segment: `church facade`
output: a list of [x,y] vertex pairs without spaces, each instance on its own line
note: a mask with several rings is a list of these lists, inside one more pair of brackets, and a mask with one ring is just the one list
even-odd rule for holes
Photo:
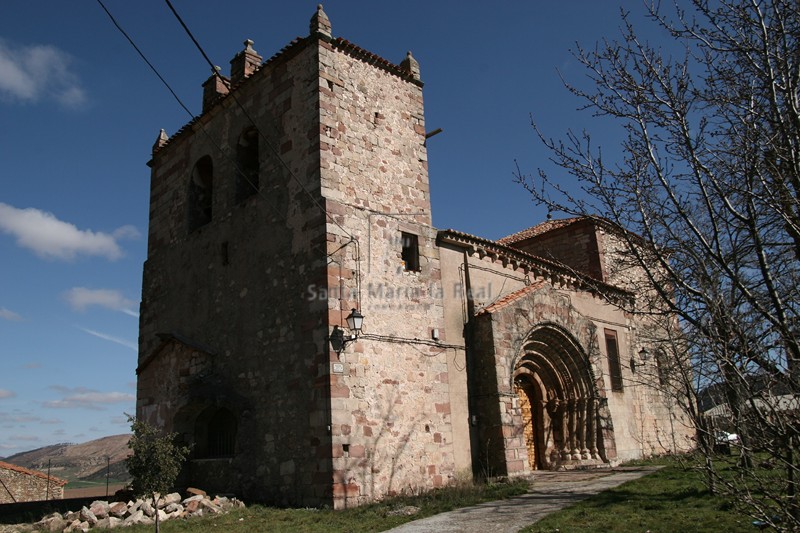
[[[637,294],[611,273],[619,239],[616,229],[597,219],[552,220],[498,241],[432,227],[421,72],[411,53],[397,65],[332,34],[330,21],[320,7],[311,20],[309,36],[296,39],[265,62],[249,41],[231,62],[230,77],[213,75],[203,86],[203,113],[170,137],[162,131],[153,147],[148,255],[144,268],[138,365],[137,417],[175,433],[193,448],[181,482],[276,504],[348,507],[406,491],[442,487],[463,474],[485,477],[526,475],[537,469],[601,467],[644,456],[687,449],[692,431],[664,393],[636,378],[647,344],[632,308]],[[364,316],[360,330],[349,329],[347,317]]]

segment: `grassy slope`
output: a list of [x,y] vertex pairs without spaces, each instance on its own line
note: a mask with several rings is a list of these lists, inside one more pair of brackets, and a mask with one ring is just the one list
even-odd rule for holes
[[[646,477],[625,484],[554,514],[522,531],[526,533],[583,532],[656,532],[660,533],[725,532],[735,533],[757,531],[751,524],[751,519],[735,512],[733,502],[708,494],[697,471],[685,469],[676,461],[663,459],[652,462],[667,465],[662,470]],[[304,533],[327,532],[366,532],[383,531],[412,520],[480,502],[506,498],[525,492],[528,484],[517,484],[451,488],[413,497],[398,498],[379,503],[341,511],[306,509],[277,509],[259,506],[253,506],[224,515],[193,519],[189,521],[170,521],[161,525],[163,533],[184,532],[200,533],[224,531],[234,533],[291,532]],[[389,513],[406,505],[419,506],[421,511],[412,516],[394,516]],[[142,526],[125,530],[134,533],[152,532],[152,526]]]
[[612,489],[550,516],[523,530],[522,533],[585,532],[601,532],[616,533],[628,532],[679,533],[726,532],[733,533],[758,531],[751,525],[752,519],[735,512],[731,502],[708,492],[702,482],[698,471],[686,469],[674,460],[656,461],[667,466],[655,473]]
[[[325,509],[278,509],[259,506],[253,506],[221,516],[199,518],[188,521],[169,521],[161,525],[162,533],[191,532],[262,533],[266,531],[273,533],[313,533],[317,532],[350,533],[383,531],[412,520],[487,501],[502,499],[525,493],[528,488],[527,482],[518,483],[454,487],[435,491],[418,496],[394,498],[388,501],[340,511]],[[418,506],[421,510],[412,516],[400,515],[390,515],[391,511],[400,509],[408,505]],[[138,526],[124,530],[131,533],[149,533],[153,530],[152,526]]]

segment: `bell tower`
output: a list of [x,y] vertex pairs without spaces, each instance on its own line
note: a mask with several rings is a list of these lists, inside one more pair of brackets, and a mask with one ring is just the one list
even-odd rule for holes
[[[445,337],[439,259],[431,217],[420,66],[409,52],[399,66],[332,34],[331,23],[320,5],[311,19],[309,36],[296,39],[264,62],[249,38],[233,60],[229,77],[215,72],[203,85],[203,113],[170,137],[160,131],[151,158],[150,224],[142,294],[136,416],[178,434],[195,449],[183,473],[183,483],[278,504],[352,506],[410,487],[429,488],[443,485],[454,474],[446,352],[436,344]],[[354,308],[365,318],[361,336],[338,354],[328,342],[334,328],[347,328],[346,317]]]

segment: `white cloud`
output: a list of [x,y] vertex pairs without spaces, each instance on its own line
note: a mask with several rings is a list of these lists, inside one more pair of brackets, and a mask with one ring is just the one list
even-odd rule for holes
[[17,395],[12,391],[11,391],[4,389],[0,389],[0,399],[9,398],[15,397]]
[[11,321],[19,321],[22,319],[21,316],[14,312],[5,308],[0,308],[0,319],[3,319]]
[[37,442],[41,439],[37,436],[33,435],[10,435],[8,438],[9,441],[20,442]]
[[74,287],[64,293],[64,297],[72,308],[82,312],[91,306],[98,306],[117,311],[119,311],[134,317],[138,317],[138,313],[136,309],[138,306],[138,302],[125,298],[119,291],[110,289],[91,289],[83,287]]
[[116,239],[135,239],[140,238],[141,234],[135,226],[131,225],[125,225],[115,230],[112,234]]
[[124,339],[99,332],[85,328],[80,327],[80,329],[86,333],[101,339],[109,341],[124,346],[138,352],[138,345],[134,342]]
[[[120,259],[123,253],[117,241],[120,237],[108,233],[80,230],[73,224],[59,220],[51,213],[32,208],[19,209],[4,203],[0,202],[0,230],[15,237],[18,245],[30,250],[42,258],[53,259],[72,260],[78,255],[100,256],[112,260]],[[131,237],[130,226],[124,226],[116,232],[122,231],[122,236]]]
[[131,393],[113,392],[103,393],[80,387],[74,389],[58,386],[50,387],[66,394],[61,399],[43,402],[42,405],[47,408],[61,409],[70,408],[80,408],[92,410],[105,410],[105,406],[109,404],[126,403],[133,403],[136,397]]
[[86,103],[86,94],[76,74],[70,68],[73,60],[70,55],[53,46],[48,45],[14,46],[0,39],[0,95],[8,100],[34,103],[47,98],[53,98],[64,107],[77,108]]

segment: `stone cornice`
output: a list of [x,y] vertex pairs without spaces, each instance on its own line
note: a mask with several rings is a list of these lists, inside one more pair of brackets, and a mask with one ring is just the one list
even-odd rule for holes
[[527,274],[531,274],[534,279],[541,279],[547,281],[555,288],[571,288],[585,291],[608,298],[613,301],[630,301],[634,300],[634,294],[623,289],[581,274],[566,266],[490,240],[454,230],[439,230],[437,237],[437,244],[448,244],[466,249],[471,255],[476,255],[480,258],[489,257],[493,262],[500,261],[504,268],[520,269]]

